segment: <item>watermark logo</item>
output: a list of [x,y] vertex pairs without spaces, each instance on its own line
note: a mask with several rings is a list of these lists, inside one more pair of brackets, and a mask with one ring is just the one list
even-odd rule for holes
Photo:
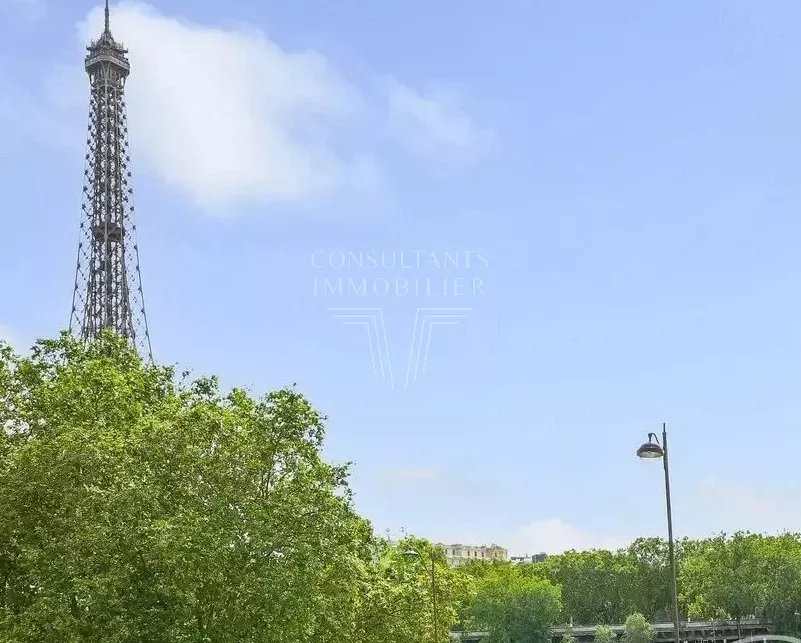
[[[312,288],[314,296],[326,300],[326,310],[343,325],[361,328],[366,336],[372,370],[390,388],[408,388],[417,383],[426,374],[431,352],[432,341],[441,327],[458,325],[467,319],[486,290],[486,272],[489,262],[485,253],[471,250],[439,252],[421,250],[363,251],[338,251],[312,253],[311,262],[315,272]],[[403,357],[399,366],[392,356],[398,349],[398,338],[389,335],[389,316],[404,318],[394,320],[393,328],[405,327],[405,341],[401,351]]]

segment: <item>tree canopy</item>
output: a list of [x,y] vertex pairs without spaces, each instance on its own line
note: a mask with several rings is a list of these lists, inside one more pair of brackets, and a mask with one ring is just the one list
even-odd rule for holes
[[654,632],[650,624],[642,614],[638,613],[634,613],[627,617],[625,624],[625,628],[623,638],[623,643],[651,643],[654,637]]
[[550,640],[550,628],[558,620],[561,609],[561,589],[549,580],[525,575],[522,568],[508,564],[486,563],[476,563],[464,567],[464,572],[475,579],[475,592],[466,609],[465,619],[473,628],[488,632],[487,643],[541,643]]
[[[124,341],[110,334],[88,345],[66,338],[38,343],[29,357],[18,357],[6,346],[0,347],[1,434],[0,439],[0,640],[38,643],[92,641],[187,641],[291,643],[418,641],[430,623],[427,573],[373,536],[370,525],[353,511],[346,466],[327,464],[320,455],[325,431],[320,414],[294,389],[282,389],[257,398],[238,388],[223,394],[214,378],[178,381],[171,369],[143,363]],[[452,574],[439,557],[441,612],[444,638],[460,600]]]
[[[322,454],[325,436],[324,418],[299,391],[288,387],[258,397],[240,388],[222,392],[216,378],[196,378],[142,361],[126,342],[110,334],[91,344],[66,337],[39,342],[28,356],[19,356],[0,341],[0,641],[12,643],[149,642],[266,643],[446,643],[451,627],[488,631],[489,643],[545,643],[554,624],[626,624],[626,643],[649,643],[649,621],[669,621],[671,609],[670,570],[665,540],[641,538],[620,551],[570,551],[531,565],[475,561],[454,570],[447,565],[442,551],[425,540],[409,538],[394,544],[375,536],[370,524],[354,510],[346,465],[327,462]],[[774,536],[742,533],[676,544],[682,618],[736,620],[754,616],[770,619],[777,634],[801,632],[801,537],[793,533]],[[609,627],[596,630],[597,643],[610,643],[616,639]]]
[[612,643],[616,640],[617,636],[610,626],[603,624],[599,624],[596,628],[594,639],[595,643]]
[[801,609],[801,538],[793,533],[773,537],[740,532],[728,537],[724,535],[699,542],[680,570],[682,602],[686,605],[689,616],[693,618],[729,618],[738,620],[749,617],[764,617],[770,619],[778,631],[789,635],[801,631],[799,616]]

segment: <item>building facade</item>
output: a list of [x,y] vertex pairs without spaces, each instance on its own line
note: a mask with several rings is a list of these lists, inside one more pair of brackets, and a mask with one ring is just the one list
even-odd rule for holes
[[537,563],[542,562],[548,558],[548,554],[543,552],[538,554],[532,555],[510,557],[511,562],[516,564],[531,563]]
[[457,567],[471,560],[497,561],[504,561],[508,560],[508,553],[506,549],[495,544],[478,546],[458,544],[441,544],[440,546],[444,552],[448,563],[453,567]]

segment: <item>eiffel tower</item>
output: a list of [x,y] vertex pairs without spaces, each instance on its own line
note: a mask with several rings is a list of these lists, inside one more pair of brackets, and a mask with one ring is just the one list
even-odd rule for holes
[[105,2],[105,28],[101,36],[88,47],[85,65],[90,81],[90,104],[79,245],[70,326],[70,331],[87,341],[97,338],[104,329],[110,329],[131,342],[142,356],[153,360],[142,292],[131,180],[128,132],[124,93],[125,83],[130,71],[127,50],[113,38],[110,30],[109,5]]

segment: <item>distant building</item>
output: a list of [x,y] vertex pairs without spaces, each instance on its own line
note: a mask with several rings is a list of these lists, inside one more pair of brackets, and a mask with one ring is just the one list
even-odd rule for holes
[[499,561],[504,561],[508,560],[508,553],[506,549],[494,544],[487,546],[475,546],[459,544],[442,544],[440,546],[444,552],[448,563],[452,566],[457,567],[470,560]]
[[509,558],[511,562],[516,564],[527,563],[537,563],[542,562],[547,559],[548,555],[545,552],[533,555],[517,556]]

